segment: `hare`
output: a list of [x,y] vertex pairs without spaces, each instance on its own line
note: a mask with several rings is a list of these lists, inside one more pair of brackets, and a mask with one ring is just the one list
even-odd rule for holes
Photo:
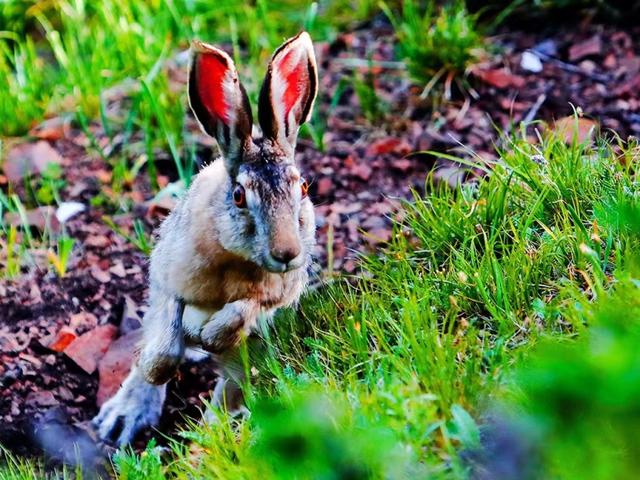
[[259,324],[270,319],[278,308],[296,303],[307,284],[312,249],[315,244],[315,222],[312,203],[307,196],[307,184],[295,164],[294,155],[298,129],[310,116],[317,92],[317,68],[311,39],[305,31],[287,41],[274,52],[259,97],[259,122],[264,138],[252,140],[252,111],[232,59],[223,50],[199,41],[194,41],[188,88],[189,104],[202,129],[217,140],[223,156],[200,171],[185,196],[159,228],[158,241],[151,255],[149,306],[143,320],[143,334],[138,361],[114,397],[107,401],[93,421],[100,437],[120,445],[130,443],[138,431],[159,422],[165,396],[166,384],[175,374],[189,347],[198,346],[211,353],[219,366],[221,376],[212,395],[212,405],[225,408],[231,415],[244,409],[239,385],[243,371],[234,359],[240,339],[254,331]]

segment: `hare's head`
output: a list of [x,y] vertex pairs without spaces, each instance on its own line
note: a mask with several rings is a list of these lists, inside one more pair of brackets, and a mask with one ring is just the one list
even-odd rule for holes
[[304,265],[312,247],[315,227],[311,202],[306,196],[307,185],[294,161],[295,146],[299,128],[310,116],[317,91],[317,70],[311,39],[305,31],[288,40],[276,50],[269,65],[259,99],[259,121],[264,137],[254,141],[252,137],[252,114],[246,93],[239,79],[232,59],[221,49],[199,42],[194,43],[194,52],[189,81],[189,103],[204,131],[217,139],[229,177],[226,202],[232,221],[228,231],[220,235],[224,248],[242,255],[270,271],[279,272],[289,271]]

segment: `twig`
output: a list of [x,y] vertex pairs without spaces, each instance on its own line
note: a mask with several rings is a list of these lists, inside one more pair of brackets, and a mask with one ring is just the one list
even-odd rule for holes
[[534,120],[540,108],[547,98],[546,93],[541,93],[537,98],[535,102],[525,116],[522,121],[522,123],[528,123]]
[[563,61],[551,56],[536,50],[528,50],[533,54],[545,61],[550,62],[556,65],[560,68],[564,70],[569,72],[578,74],[601,83],[607,83],[610,79],[608,75],[596,73],[590,73],[583,70],[577,66]]
[[333,62],[348,68],[356,69],[357,68],[369,68],[373,67],[394,70],[405,70],[406,66],[404,62],[390,61],[385,61],[369,60],[357,58],[339,58],[333,60]]

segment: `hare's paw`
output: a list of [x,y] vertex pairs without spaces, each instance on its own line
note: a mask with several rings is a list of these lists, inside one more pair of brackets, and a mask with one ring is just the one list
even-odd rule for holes
[[239,343],[245,322],[242,312],[236,310],[227,306],[213,316],[209,322],[203,328],[200,335],[203,348],[212,353],[219,353],[230,349]]
[[144,380],[139,372],[133,371],[115,396],[106,402],[92,422],[102,440],[121,446],[131,443],[138,432],[147,427],[156,425],[160,418],[165,397],[166,385],[159,386],[151,385]]

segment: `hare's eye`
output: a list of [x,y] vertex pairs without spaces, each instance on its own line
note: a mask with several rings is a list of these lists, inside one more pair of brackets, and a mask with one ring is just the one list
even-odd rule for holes
[[245,191],[243,187],[241,185],[237,185],[233,191],[233,198],[235,205],[239,208],[244,208],[247,206],[246,201]]
[[301,193],[303,198],[305,198],[307,196],[309,187],[307,181],[303,178],[301,181],[300,186],[301,184]]

